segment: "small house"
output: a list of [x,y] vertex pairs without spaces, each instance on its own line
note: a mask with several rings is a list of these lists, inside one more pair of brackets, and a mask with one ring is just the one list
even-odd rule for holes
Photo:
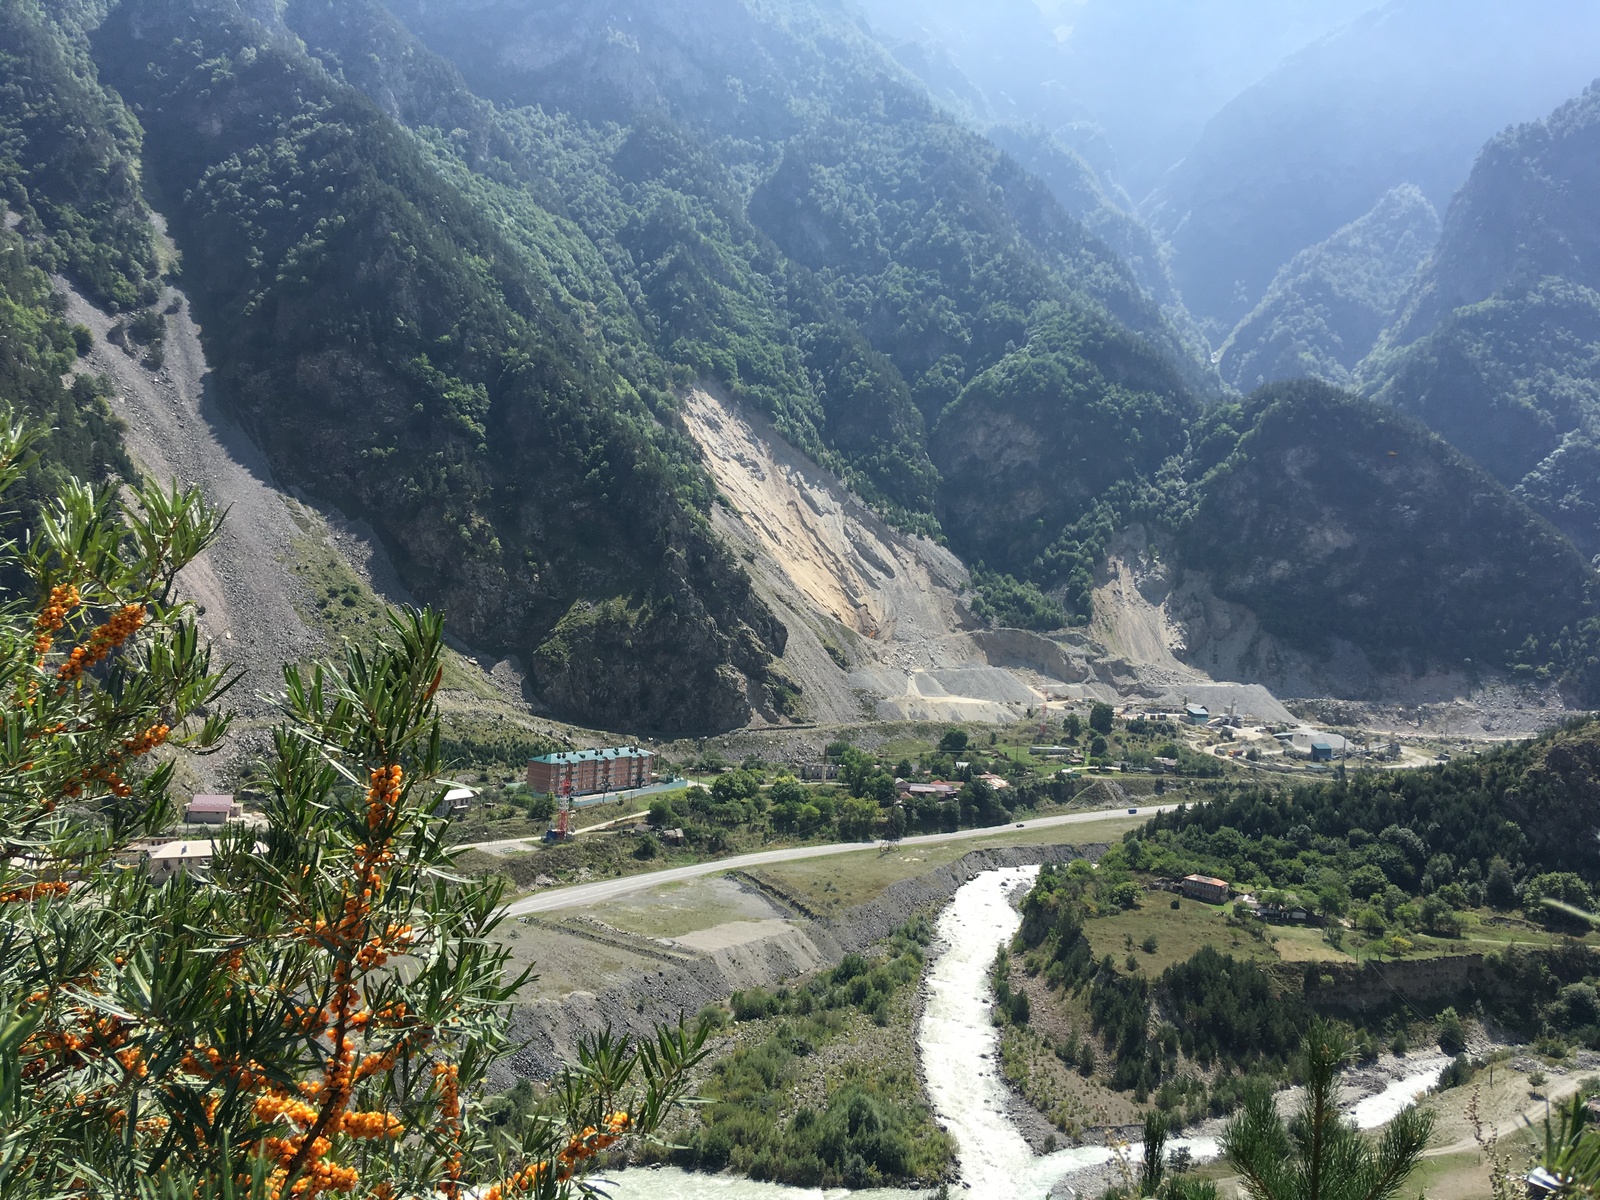
[[197,875],[209,871],[215,850],[215,843],[209,839],[180,839],[149,848],[145,853],[145,864],[152,882],[162,882],[176,875]]
[[1221,904],[1227,900],[1229,892],[1229,884],[1222,879],[1194,874],[1185,877],[1182,882],[1182,893],[1189,898],[1208,903]]
[[454,817],[462,815],[469,811],[472,802],[477,794],[473,789],[466,787],[454,787],[446,791],[436,811],[436,815]]
[[671,846],[682,846],[685,842],[685,834],[681,828],[662,829],[658,835],[662,843]]
[[185,810],[185,822],[191,824],[223,824],[230,820],[237,819],[243,816],[243,806],[232,795],[212,794],[194,795]]
[[976,779],[986,784],[994,791],[1001,791],[1010,788],[1009,782],[1002,777],[992,773],[984,773],[977,776]]
[[1208,709],[1202,705],[1190,704],[1185,706],[1185,719],[1188,724],[1196,726],[1204,726],[1210,721],[1210,715]]
[[1332,762],[1334,755],[1333,746],[1327,741],[1316,741],[1310,745],[1310,757],[1312,762]]

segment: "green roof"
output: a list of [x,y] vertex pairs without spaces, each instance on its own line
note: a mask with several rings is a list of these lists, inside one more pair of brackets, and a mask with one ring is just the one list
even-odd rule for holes
[[535,757],[529,761],[553,765],[574,765],[585,762],[600,761],[633,760],[652,757],[652,752],[635,747],[623,747],[597,750],[570,751]]

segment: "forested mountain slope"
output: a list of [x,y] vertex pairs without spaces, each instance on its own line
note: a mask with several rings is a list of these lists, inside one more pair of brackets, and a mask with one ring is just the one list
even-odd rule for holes
[[1369,210],[1387,190],[1409,181],[1441,211],[1466,176],[1482,142],[1509,122],[1534,119],[1584,87],[1597,72],[1593,48],[1600,40],[1600,9],[1581,0],[1537,0],[1510,6],[1495,0],[1393,0],[1289,58],[1266,79],[1237,96],[1211,120],[1195,145],[1142,206],[1155,231],[1172,242],[1174,275],[1186,306],[1220,337],[1255,306],[1279,268],[1301,249],[1317,243]]
[[1430,254],[1440,230],[1438,215],[1417,188],[1406,184],[1389,191],[1372,210],[1322,242],[1299,253],[1279,271],[1261,302],[1232,332],[1220,352],[1220,368],[1228,382],[1246,392],[1269,382],[1310,376],[1347,388],[1356,385],[1355,371],[1394,316],[1417,271]]
[[[457,62],[473,85],[507,105],[536,101],[541,108],[502,108],[497,118],[553,178],[572,220],[606,253],[662,357],[685,363],[772,418],[778,429],[912,528],[935,530],[948,513],[967,511],[969,483],[940,487],[928,448],[960,449],[961,434],[926,434],[947,412],[963,429],[1011,420],[985,372],[1020,353],[1075,385],[1036,397],[1043,424],[1074,425],[1080,406],[1113,412],[1149,404],[1193,414],[1193,385],[1214,386],[1125,266],[1013,161],[941,114],[857,33],[800,4],[763,23],[737,3],[697,9],[704,43],[686,44],[687,14],[625,6],[576,14],[472,2],[446,10],[396,3],[416,31]],[[957,551],[1055,588],[1093,568],[1095,544],[1031,563],[1112,486],[1129,495],[1182,444],[1182,415],[1162,439],[1138,435],[1139,453],[1094,461],[1088,478],[1053,469],[1037,473],[1038,503],[1003,530],[960,517],[948,532]],[[285,14],[308,41],[346,59],[322,6],[296,3]],[[629,115],[638,123],[613,133],[580,120]],[[1070,606],[1082,610],[1088,586],[1075,584]],[[733,78],[739,102],[722,102]],[[1010,526],[1029,525],[1020,543]]]
[[[1231,453],[1202,481],[1198,503],[1180,538],[1185,564],[1208,573],[1218,595],[1248,605],[1265,629],[1301,646],[1339,637],[1390,668],[1473,662],[1496,665],[1516,658],[1528,637],[1548,648],[1589,624],[1588,639],[1594,640],[1593,574],[1568,540],[1512,497],[1488,474],[1412,420],[1316,381],[1271,385],[1252,396],[1239,415],[1247,428]],[[1592,648],[1562,646],[1558,653],[1574,689],[1592,688]]]
[[407,585],[443,605],[469,641],[527,656],[541,692],[573,716],[687,729],[741,723],[783,635],[693,508],[704,500],[699,476],[652,418],[665,379],[622,376],[595,351],[523,254],[458,190],[432,170],[411,137],[279,36],[230,5],[151,2],[119,5],[94,37],[101,72],[139,112],[154,184],[166,198],[219,381],[282,475],[370,519],[391,546]]
[[73,16],[78,5],[61,5],[48,12],[33,0],[7,0],[0,5],[0,189],[25,234],[43,237],[35,256],[43,267],[70,275],[87,293],[114,310],[129,310],[155,301],[156,257],[139,178],[140,129],[118,96],[101,87]]
[[1020,341],[1033,311],[1044,302],[1094,307],[1175,357],[1196,385],[1210,386],[1211,375],[1187,357],[1171,327],[1121,262],[1058,205],[1049,191],[986,141],[946,116],[856,28],[821,6],[796,1],[756,10],[734,0],[648,5],[629,0],[597,5],[528,7],[499,0],[467,0],[447,8],[398,0],[392,6],[428,44],[457,63],[474,89],[500,103],[536,104],[593,121],[668,118],[714,150],[747,200],[749,219],[788,259],[812,272],[819,287],[899,370],[924,416],[933,420],[962,385]]
[[1472,456],[1546,515],[1590,554],[1600,553],[1600,478],[1594,469],[1600,429],[1600,218],[1593,202],[1600,189],[1600,88],[1593,87],[1543,120],[1510,129],[1489,142],[1447,214],[1438,247],[1407,297],[1400,316],[1362,371],[1372,395],[1422,419]]

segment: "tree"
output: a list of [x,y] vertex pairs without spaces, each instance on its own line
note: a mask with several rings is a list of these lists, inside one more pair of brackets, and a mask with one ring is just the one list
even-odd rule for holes
[[1419,917],[1425,929],[1439,936],[1450,937],[1459,937],[1463,927],[1461,918],[1440,893],[1436,892],[1425,897],[1420,905]]
[[874,801],[852,797],[845,800],[839,810],[838,820],[840,836],[847,840],[862,840],[870,837],[874,831],[880,812],[878,805]]
[[[189,605],[174,598],[173,581],[214,536],[220,521],[195,492],[143,487],[123,514],[113,494],[70,482],[44,511],[25,548],[0,543],[0,570],[28,579],[37,599],[0,608],[0,665],[6,737],[0,744],[0,831],[0,1194],[234,1198],[431,1195],[562,1195],[601,1148],[656,1127],[700,1055],[704,1033],[665,1031],[638,1048],[608,1036],[592,1041],[560,1080],[502,1173],[491,1164],[477,1110],[486,1065],[507,1048],[505,1007],[524,977],[506,977],[507,955],[492,936],[500,918],[501,885],[460,879],[452,869],[439,802],[441,733],[435,695],[443,675],[443,621],[428,611],[392,616],[388,637],[372,652],[350,647],[339,664],[286,669],[283,715],[264,774],[266,826],[219,829],[209,872],[155,882],[146,871],[112,869],[136,835],[159,832],[170,820],[173,759],[149,766],[164,746],[203,752],[219,747],[230,722],[217,708],[232,678],[212,671]],[[36,434],[0,418],[0,486],[16,481]]]
[[1490,860],[1485,881],[1485,900],[1490,906],[1499,910],[1508,910],[1516,905],[1516,892],[1514,880],[1509,864],[1504,858],[1497,856]]
[[1139,1197],[1154,1197],[1158,1194],[1165,1175],[1165,1147],[1169,1131],[1168,1117],[1158,1109],[1153,1109],[1145,1114],[1143,1130],[1143,1153]]
[[794,776],[785,774],[778,777],[769,789],[769,799],[773,805],[790,804],[804,804],[807,800],[807,790]]
[[1264,1088],[1251,1088],[1241,1114],[1230,1123],[1222,1137],[1223,1155],[1242,1177],[1245,1191],[1253,1200],[1388,1200],[1396,1195],[1419,1162],[1432,1130],[1433,1116],[1410,1106],[1398,1114],[1374,1144],[1340,1115],[1337,1106],[1338,1072],[1349,1050],[1337,1028],[1319,1019],[1312,1023],[1302,1041],[1306,1095],[1299,1114],[1287,1123],[1278,1111],[1272,1093]]
[[1438,1040],[1439,1047],[1450,1055],[1461,1054],[1466,1048],[1466,1035],[1458,1015],[1454,1007],[1448,1007],[1440,1014]]
[[969,736],[966,731],[959,729],[951,729],[942,736],[938,745],[939,753],[958,755],[966,751],[969,741]]
[[1067,714],[1063,722],[1063,731],[1069,739],[1075,740],[1081,735],[1083,728],[1083,721],[1076,712]]
[[1593,897],[1588,887],[1577,874],[1570,872],[1548,872],[1533,877],[1524,886],[1522,901],[1523,908],[1531,915],[1536,913],[1547,918],[1559,919],[1572,915],[1568,910],[1577,909],[1587,912],[1594,907]]
[[1112,706],[1103,702],[1096,702],[1091,709],[1088,722],[1090,729],[1102,734],[1109,734],[1113,729],[1114,710]]

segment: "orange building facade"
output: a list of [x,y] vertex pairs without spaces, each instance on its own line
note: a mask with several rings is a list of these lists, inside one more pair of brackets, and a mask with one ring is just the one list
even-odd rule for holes
[[577,796],[640,787],[652,782],[652,752],[634,746],[599,750],[572,751],[536,757],[528,762],[526,780],[533,792]]

